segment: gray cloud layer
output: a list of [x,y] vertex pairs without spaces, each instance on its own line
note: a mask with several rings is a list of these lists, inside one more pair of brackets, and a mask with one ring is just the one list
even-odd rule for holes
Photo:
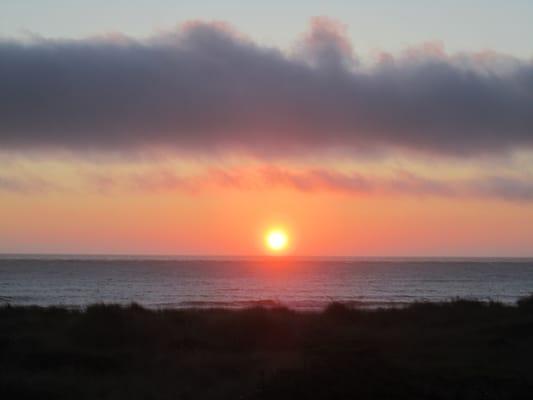
[[350,44],[335,24],[323,19],[317,19],[292,56],[249,42],[219,25],[191,23],[180,30],[141,41],[120,37],[67,41],[38,40],[30,42],[5,41],[0,43],[0,148],[12,150],[53,148],[111,150],[128,150],[152,146],[202,152],[240,148],[251,151],[278,154],[321,151],[326,148],[403,148],[441,154],[474,155],[533,147],[533,67],[531,63],[488,54],[448,56],[435,49],[414,51],[398,58],[383,54],[380,62],[369,68],[359,66]]

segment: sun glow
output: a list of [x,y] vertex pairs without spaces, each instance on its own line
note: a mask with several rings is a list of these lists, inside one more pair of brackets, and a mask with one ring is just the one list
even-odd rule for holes
[[288,236],[284,231],[280,230],[271,230],[266,234],[265,241],[266,245],[270,250],[275,252],[279,252],[283,250],[287,247],[288,241]]

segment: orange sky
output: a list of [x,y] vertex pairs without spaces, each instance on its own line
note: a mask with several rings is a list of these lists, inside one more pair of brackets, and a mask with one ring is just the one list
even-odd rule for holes
[[[185,254],[236,255],[265,254],[264,233],[273,227],[284,227],[291,238],[288,254],[299,255],[413,256],[531,256],[533,247],[533,201],[501,198],[497,195],[478,193],[460,185],[451,185],[452,194],[412,184],[412,176],[425,172],[424,181],[475,182],[487,166],[446,162],[434,172],[420,159],[349,162],[321,160],[319,165],[335,178],[326,182],[322,176],[312,173],[315,167],[310,160],[270,162],[234,157],[212,161],[168,158],[139,161],[111,159],[96,163],[84,159],[48,157],[33,159],[20,158],[3,159],[2,179],[23,182],[25,186],[8,189],[5,185],[0,194],[0,252]],[[500,173],[519,173],[529,158],[516,156],[512,164],[492,162]],[[373,186],[351,185],[355,170]],[[396,177],[391,184],[387,177]]]

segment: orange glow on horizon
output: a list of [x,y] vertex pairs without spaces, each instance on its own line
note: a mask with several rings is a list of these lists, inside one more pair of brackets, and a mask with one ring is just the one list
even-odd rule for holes
[[[416,191],[427,184],[408,175],[397,178],[386,173],[392,168],[387,161],[371,164],[340,164],[322,165],[339,173],[325,174],[316,171],[313,161],[277,164],[277,170],[263,169],[249,161],[227,161],[227,170],[211,170],[209,164],[160,160],[143,163],[119,161],[90,164],[82,160],[51,161],[47,159],[7,161],[3,163],[0,154],[0,163],[3,167],[0,180],[20,182],[20,186],[0,187],[0,253],[130,254],[185,255],[360,256],[394,257],[407,256],[531,256],[533,232],[533,201],[477,195]],[[417,176],[433,177],[438,181],[455,180],[468,182],[484,175],[474,167],[440,165],[435,174],[424,161],[409,163],[406,168]],[[270,246],[266,237],[276,229],[287,235],[284,247]],[[356,186],[358,174],[353,171],[378,179],[375,187]],[[404,191],[379,189],[379,185],[391,179],[394,187],[408,188]],[[519,163],[520,170],[529,171],[533,166],[532,158]],[[197,182],[195,176],[207,177]]]

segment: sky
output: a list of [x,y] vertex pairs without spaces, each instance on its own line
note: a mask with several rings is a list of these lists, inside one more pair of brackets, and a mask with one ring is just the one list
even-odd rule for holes
[[442,1],[438,6],[420,1],[243,2],[99,1],[6,1],[0,7],[0,253],[23,253],[243,255],[265,254],[264,234],[273,228],[285,229],[290,239],[287,254],[327,256],[533,256],[533,50],[527,38],[533,36],[533,3],[525,1]]
[[523,57],[530,58],[533,54],[528,38],[533,36],[531,20],[533,13],[533,3],[528,0],[446,0],[435,2],[420,0],[395,1],[377,0],[331,0],[327,1],[307,0],[280,1],[206,0],[187,1],[165,0],[95,0],[88,1],[71,0],[3,0],[1,5],[0,22],[0,36],[15,37],[31,34],[62,38],[81,38],[109,32],[119,32],[136,37],[147,37],[161,30],[171,29],[189,20],[226,21],[261,44],[285,48],[289,47],[307,26],[309,18],[322,15],[341,21],[349,26],[349,36],[356,49],[366,54],[375,50],[400,51],[406,47],[429,41],[444,41],[451,51],[476,51],[487,49]]

